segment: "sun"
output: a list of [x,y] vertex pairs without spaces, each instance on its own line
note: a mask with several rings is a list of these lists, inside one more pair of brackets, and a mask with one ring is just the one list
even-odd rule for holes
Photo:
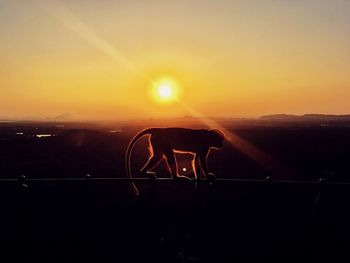
[[161,85],[159,86],[158,86],[157,90],[158,94],[161,99],[168,99],[172,97],[173,95],[173,90],[171,86],[167,85]]
[[167,77],[162,77],[152,82],[151,92],[152,98],[155,101],[161,103],[170,103],[175,102],[178,100],[180,88],[179,90],[179,84],[173,78]]

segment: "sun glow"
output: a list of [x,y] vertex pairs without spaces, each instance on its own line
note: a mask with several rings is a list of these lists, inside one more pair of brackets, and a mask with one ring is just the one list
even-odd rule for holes
[[167,103],[176,102],[178,99],[179,95],[179,91],[180,91],[178,83],[174,80],[174,79],[166,77],[168,78],[161,78],[157,80],[152,82],[151,95],[152,99],[160,103]]

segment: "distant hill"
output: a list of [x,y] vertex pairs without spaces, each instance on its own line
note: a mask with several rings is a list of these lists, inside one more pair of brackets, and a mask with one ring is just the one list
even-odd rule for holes
[[311,114],[297,115],[279,114],[275,114],[273,115],[268,115],[262,116],[258,119],[260,120],[271,121],[322,121],[350,121],[350,115],[338,115],[318,114]]
[[41,116],[33,116],[13,117],[14,118],[8,117],[0,117],[0,122],[72,122],[77,120],[75,116],[69,113],[64,113],[54,116],[45,116],[47,117]]
[[68,113],[62,113],[62,114],[52,117],[49,116],[44,119],[46,121],[69,121],[74,120],[74,116],[72,114]]

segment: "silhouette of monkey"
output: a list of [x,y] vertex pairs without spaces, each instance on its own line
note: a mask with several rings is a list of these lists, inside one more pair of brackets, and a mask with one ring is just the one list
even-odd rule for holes
[[[202,170],[205,176],[209,179],[214,179],[216,175],[208,173],[207,162],[207,157],[211,148],[218,149],[223,148],[224,135],[221,131],[217,130],[194,129],[180,128],[149,128],[138,133],[131,141],[128,146],[125,158],[127,175],[131,180],[131,172],[130,159],[132,150],[136,142],[145,135],[150,135],[149,141],[150,145],[150,157],[148,161],[141,170],[141,174],[149,176],[154,179],[156,174],[148,171],[158,164],[163,157],[165,157],[172,176],[175,179],[190,179],[186,177],[178,175],[177,170],[177,165],[174,152],[191,153],[195,155],[192,165],[193,165],[194,173],[199,180],[200,176],[200,170]],[[139,194],[135,185],[132,181],[131,184],[136,195]]]

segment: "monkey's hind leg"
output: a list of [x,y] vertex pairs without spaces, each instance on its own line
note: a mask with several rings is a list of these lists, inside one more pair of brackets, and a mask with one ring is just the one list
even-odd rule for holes
[[162,157],[162,154],[155,151],[154,151],[152,155],[149,159],[148,161],[140,171],[141,175],[143,175],[148,177],[151,179],[155,179],[156,177],[156,173],[154,172],[150,172],[151,169],[158,164]]

